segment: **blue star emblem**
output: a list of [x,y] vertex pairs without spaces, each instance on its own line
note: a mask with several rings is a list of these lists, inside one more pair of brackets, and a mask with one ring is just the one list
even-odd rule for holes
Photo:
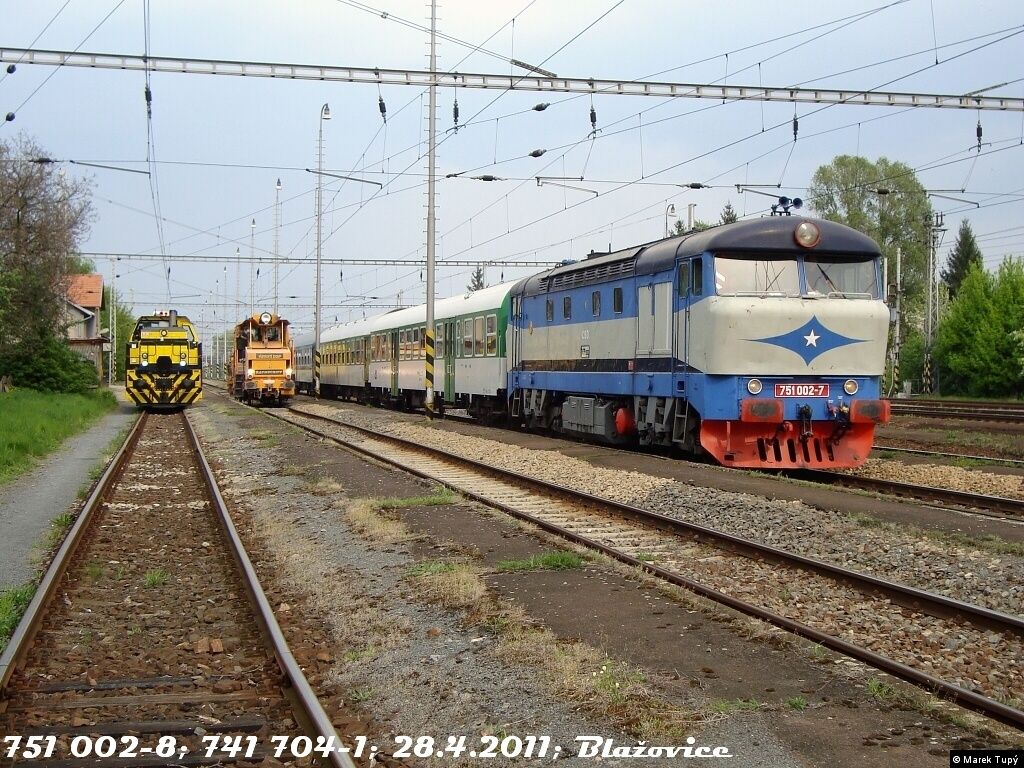
[[760,339],[746,339],[754,342],[775,345],[796,353],[808,364],[820,355],[832,350],[849,344],[860,343],[867,340],[846,337],[827,328],[813,315],[810,320],[799,328],[778,336]]

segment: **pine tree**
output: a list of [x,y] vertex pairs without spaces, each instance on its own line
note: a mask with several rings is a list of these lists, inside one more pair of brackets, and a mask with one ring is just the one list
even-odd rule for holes
[[724,225],[734,223],[738,220],[738,215],[735,211],[730,202],[727,202],[722,210],[720,217],[720,223]]
[[967,219],[963,219],[960,226],[955,244],[945,267],[941,273],[941,277],[948,287],[951,296],[955,296],[972,265],[983,266],[982,254],[977,244],[971,227]]
[[467,288],[468,292],[474,292],[485,287],[485,281],[483,265],[478,265],[474,270]]

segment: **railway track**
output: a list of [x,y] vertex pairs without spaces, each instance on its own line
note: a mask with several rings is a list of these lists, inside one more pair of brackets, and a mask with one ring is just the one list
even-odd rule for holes
[[[462,494],[680,586],[864,662],[1005,723],[1024,729],[1024,711],[1003,702],[1022,699],[1019,680],[1024,671],[1024,619],[892,582],[652,512],[490,466],[483,463],[336,419],[291,408],[288,413],[264,412],[356,452],[448,486]],[[954,647],[971,649],[969,663],[962,664],[939,647],[944,637],[957,637]]]
[[[1024,500],[946,489],[938,487],[867,477],[829,470],[804,469],[781,471],[784,476],[828,486],[852,488],[900,498],[921,501],[957,511],[967,511],[989,515],[1024,519]],[[899,448],[879,445],[875,449],[926,455],[940,455],[952,458],[964,458],[984,460],[990,457],[972,456],[951,453],[947,454],[937,454],[932,451]],[[445,414],[444,419],[462,423],[486,426],[468,415],[456,414]],[[1024,461],[995,459],[991,461],[1015,465],[1024,465]],[[623,450],[615,447],[608,450]]]
[[909,448],[884,444],[876,444],[872,446],[872,451],[886,451],[896,453],[903,453],[920,456],[933,456],[961,460],[967,460],[981,462],[989,462],[995,465],[1018,466],[1024,466],[1024,460],[985,455],[957,453],[926,449]]
[[908,400],[892,399],[890,403],[893,415],[917,416],[931,418],[1002,422],[1007,423],[1024,423],[1024,403],[1000,402],[978,402],[954,400]]
[[[284,637],[233,524],[210,467],[185,414],[142,416],[98,483],[51,563],[10,643],[0,657],[0,732],[42,744],[45,751],[34,760],[24,751],[0,751],[0,765],[29,764],[36,768],[100,765],[130,768],[164,765],[202,766],[261,762],[266,766],[295,764],[294,742],[276,742],[273,737],[308,737],[314,743],[342,746],[330,719],[307,682]],[[349,755],[333,750],[323,764],[354,768]]]

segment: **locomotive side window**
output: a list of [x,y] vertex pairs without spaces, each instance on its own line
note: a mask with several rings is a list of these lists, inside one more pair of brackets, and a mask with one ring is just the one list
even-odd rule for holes
[[702,258],[696,258],[692,260],[691,277],[691,294],[695,296],[699,296],[703,295],[703,277]]
[[592,313],[594,317],[599,317],[601,310],[601,295],[600,291],[594,291],[592,294]]
[[623,311],[623,290],[620,286],[613,289],[613,312],[620,315]]
[[687,296],[689,291],[690,275],[690,262],[687,261],[680,264],[678,268],[677,281],[677,291],[680,298]]
[[553,300],[547,298],[546,303],[546,318],[547,322],[552,322],[554,315],[554,305]]
[[571,319],[572,313],[572,300],[570,296],[565,296],[563,299],[563,319]]

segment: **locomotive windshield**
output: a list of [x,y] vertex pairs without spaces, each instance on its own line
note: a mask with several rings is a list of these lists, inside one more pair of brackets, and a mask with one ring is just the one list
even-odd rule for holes
[[827,256],[807,256],[805,260],[805,273],[807,285],[807,295],[839,296],[845,298],[879,298],[879,289],[875,260],[871,258],[856,261],[844,260],[840,261],[832,260]]
[[796,259],[774,258],[756,258],[715,255],[715,282],[718,295],[761,295],[800,296],[799,268]]
[[878,298],[880,293],[875,257],[859,259],[839,258],[825,254],[803,257],[803,278],[798,260],[788,253],[775,258],[717,254],[714,259],[716,292],[718,296],[772,296],[781,297]]

